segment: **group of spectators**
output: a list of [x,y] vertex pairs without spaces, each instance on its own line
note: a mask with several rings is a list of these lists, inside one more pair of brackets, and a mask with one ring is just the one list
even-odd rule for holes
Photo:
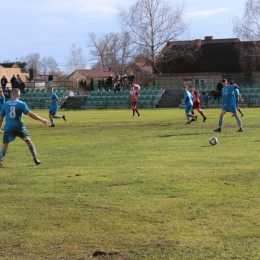
[[127,75],[126,73],[122,71],[121,74],[117,73],[113,76],[112,74],[107,78],[106,83],[106,89],[107,91],[111,91],[113,87],[114,92],[122,90],[121,89],[121,86],[125,86],[127,85],[131,86],[134,81],[135,77],[133,73],[131,71],[131,73]]
[[[11,79],[10,78],[11,87],[12,89],[16,88],[20,89],[21,93],[25,93],[25,85],[18,73],[17,76],[13,75]],[[8,81],[6,77],[4,75],[1,79],[1,87],[4,95],[7,100],[9,99],[10,95],[10,88],[8,87],[7,86]]]
[[217,85],[215,90],[213,89],[211,89],[208,93],[207,88],[202,92],[202,96],[205,103],[206,107],[209,107],[209,100],[218,100],[219,103],[222,96],[222,86],[223,88],[222,84],[221,79]]

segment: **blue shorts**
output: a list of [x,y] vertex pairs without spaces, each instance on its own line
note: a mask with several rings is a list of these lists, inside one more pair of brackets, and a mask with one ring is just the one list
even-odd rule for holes
[[186,103],[185,112],[186,113],[190,113],[192,109],[192,106],[189,102],[187,105]]
[[30,138],[29,132],[26,130],[25,130],[21,132],[8,132],[4,131],[3,139],[3,143],[9,143],[13,141],[14,141],[17,136],[24,140],[25,141]]
[[50,108],[49,113],[52,115],[56,115],[56,114],[58,110],[58,108],[56,107],[54,108]]
[[236,113],[236,106],[234,105],[224,105],[222,108],[222,110],[224,110],[228,112],[235,113]]

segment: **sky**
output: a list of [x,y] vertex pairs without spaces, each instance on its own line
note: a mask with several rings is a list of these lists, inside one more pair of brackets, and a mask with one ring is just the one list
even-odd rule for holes
[[[86,61],[86,67],[89,69],[94,62],[90,60],[89,50],[87,46],[89,44],[88,33],[94,33],[100,36],[112,32],[120,32],[121,28],[117,18],[117,11],[119,7],[127,8],[136,2],[136,0],[39,0],[35,1],[29,0],[1,0],[1,11],[0,26],[1,30],[0,47],[0,62],[11,61],[9,62],[17,61],[31,53],[40,53],[41,57],[51,57],[56,60],[62,70],[66,70],[71,46],[73,43],[77,47],[81,47]],[[225,38],[234,38],[232,21],[234,17],[242,18],[246,0],[220,0],[216,1],[210,0],[169,0],[169,3],[173,5],[184,3],[185,7],[183,14],[183,21],[189,25],[189,30],[178,40],[185,40],[204,39],[205,36],[212,36],[216,39]]]

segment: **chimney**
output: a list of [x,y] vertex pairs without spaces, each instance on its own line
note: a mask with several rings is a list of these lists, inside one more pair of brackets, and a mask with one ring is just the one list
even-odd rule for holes
[[195,39],[195,50],[198,50],[201,46],[201,40],[199,39]]
[[169,48],[173,46],[174,44],[174,42],[167,42],[167,48]]
[[213,40],[213,36],[205,36],[205,41],[209,41]]

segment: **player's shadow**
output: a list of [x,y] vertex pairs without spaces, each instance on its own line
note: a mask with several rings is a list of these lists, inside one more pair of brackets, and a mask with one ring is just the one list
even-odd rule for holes
[[192,136],[201,135],[201,133],[193,133],[195,132],[192,133],[174,134],[161,135],[158,137],[165,138],[173,137],[180,136]]

